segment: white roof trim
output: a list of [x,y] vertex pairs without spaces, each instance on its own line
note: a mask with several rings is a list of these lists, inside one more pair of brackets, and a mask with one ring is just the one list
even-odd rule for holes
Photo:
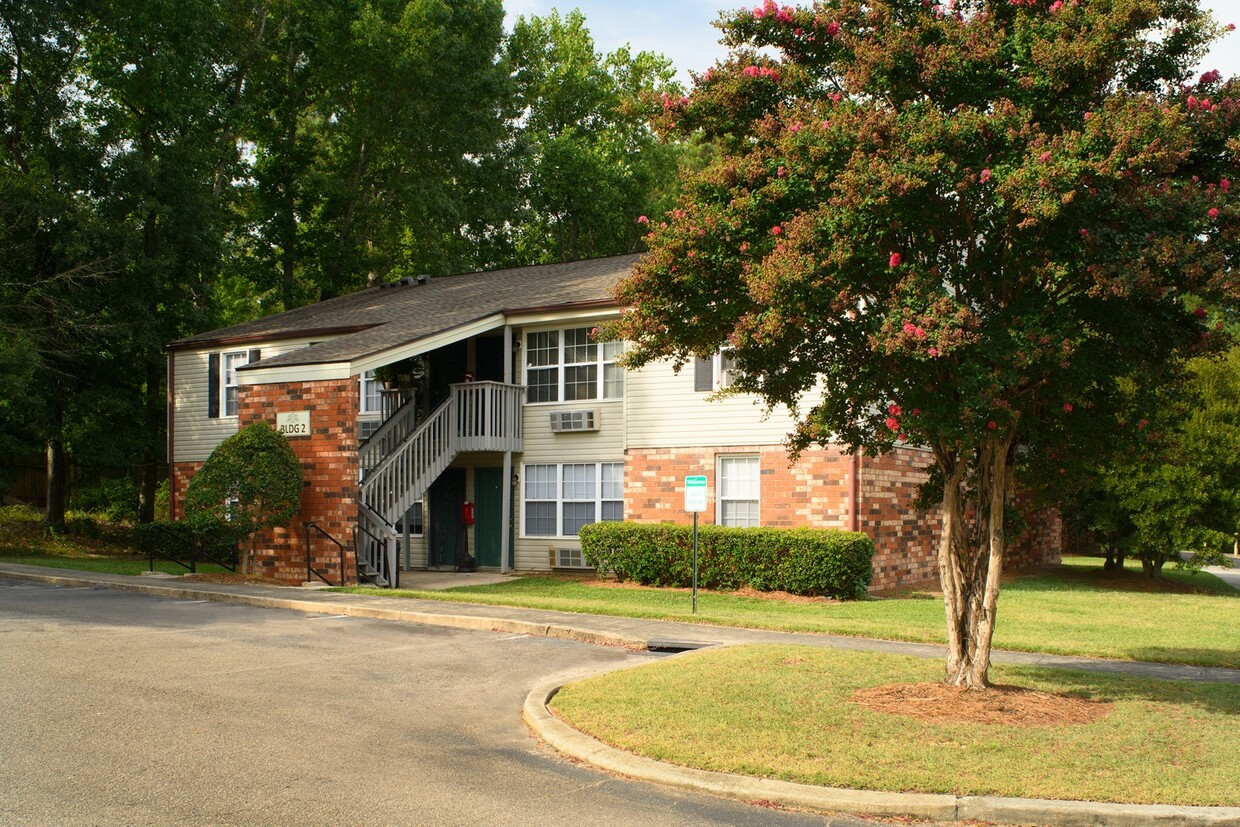
[[266,368],[258,367],[248,370],[237,371],[237,380],[239,385],[254,385],[309,381],[335,380],[349,378],[352,374],[348,362],[327,363]]
[[431,351],[448,344],[475,336],[479,334],[504,327],[505,319],[501,312],[481,319],[372,355],[360,358],[351,363],[352,373],[357,374],[410,357]]
[[559,311],[515,312],[507,316],[509,323],[515,326],[592,319],[607,319],[620,317],[621,309],[617,307],[593,307]]

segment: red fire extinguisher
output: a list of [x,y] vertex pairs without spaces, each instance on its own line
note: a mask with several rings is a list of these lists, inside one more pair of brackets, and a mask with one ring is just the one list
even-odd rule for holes
[[466,526],[471,526],[475,524],[475,510],[473,502],[465,501],[462,506],[462,523]]

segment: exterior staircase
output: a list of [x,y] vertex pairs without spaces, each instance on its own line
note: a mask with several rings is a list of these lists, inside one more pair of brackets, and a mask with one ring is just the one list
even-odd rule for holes
[[359,447],[358,456],[361,473],[358,530],[355,544],[359,576],[386,587],[396,587],[398,573],[397,557],[401,533],[395,526],[459,453],[470,451],[520,452],[523,447],[521,421],[525,390],[522,386],[493,382],[471,382],[452,385],[447,399],[419,423],[412,402],[406,402]]

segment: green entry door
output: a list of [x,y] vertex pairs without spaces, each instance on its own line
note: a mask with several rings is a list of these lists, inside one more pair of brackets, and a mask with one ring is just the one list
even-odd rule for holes
[[[512,493],[510,485],[505,485],[502,468],[476,468],[474,472],[475,517],[474,538],[474,549],[478,566],[500,567],[501,563],[502,511],[502,498],[506,492],[511,499]],[[510,532],[510,547],[512,547],[512,533]]]

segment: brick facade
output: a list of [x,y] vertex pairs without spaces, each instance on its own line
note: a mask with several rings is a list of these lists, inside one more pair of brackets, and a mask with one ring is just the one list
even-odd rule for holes
[[[745,447],[629,449],[626,454],[625,481],[625,519],[641,522],[668,521],[687,524],[693,518],[683,510],[683,477],[704,473],[708,478],[708,505],[700,520],[707,523],[715,522],[715,481],[718,456],[745,454],[760,456],[760,519],[763,526],[791,527],[805,525],[824,528],[850,528],[853,524],[850,511],[854,458],[831,446],[809,449],[792,465],[782,445]],[[935,512],[919,512],[912,506],[930,456],[922,450],[901,448],[880,457],[858,457],[860,505],[856,517],[857,528],[875,539],[872,589],[877,590],[936,580],[939,519]],[[1029,526],[1009,550],[1007,567],[1020,568],[1058,562],[1062,523],[1054,512],[1037,512],[1027,516]]]
[[[263,575],[291,583],[302,583],[306,578],[305,522],[313,522],[346,546],[344,566],[350,580],[354,567],[352,536],[357,519],[358,468],[357,463],[357,412],[359,405],[359,384],[352,379],[241,386],[238,395],[238,421],[240,428],[259,420],[275,425],[278,412],[310,411],[311,434],[288,440],[302,467],[304,483],[301,510],[287,526],[260,533],[256,542],[255,570]],[[340,549],[316,533],[311,537],[312,566],[336,582],[340,565]],[[183,517],[184,491],[190,477],[202,467],[202,463],[173,463],[170,486],[170,509],[173,520]]]

